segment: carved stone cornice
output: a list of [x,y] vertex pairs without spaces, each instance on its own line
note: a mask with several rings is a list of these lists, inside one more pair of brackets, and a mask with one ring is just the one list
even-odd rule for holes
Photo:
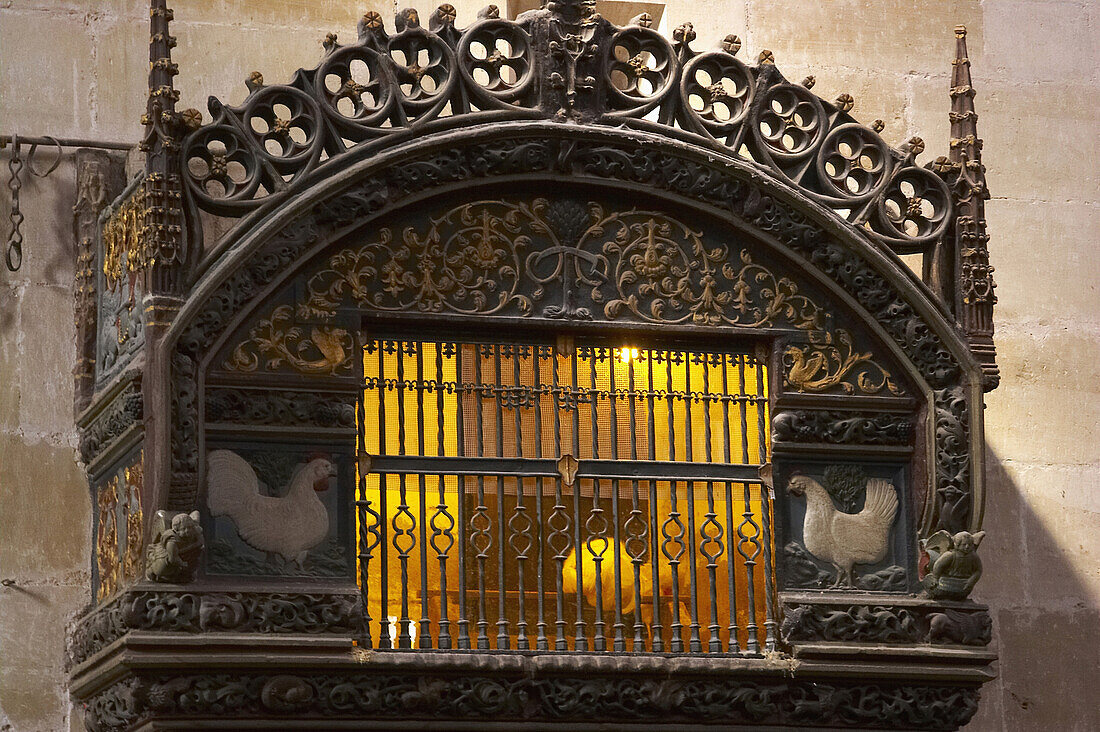
[[89,466],[119,438],[134,426],[140,424],[144,416],[143,401],[139,380],[135,380],[127,383],[117,395],[82,429],[80,444],[81,460]]
[[847,642],[901,645],[919,644],[958,645],[984,647],[991,642],[992,621],[985,606],[972,603],[916,601],[908,601],[894,597],[882,597],[876,601],[862,598],[858,601],[803,597],[799,599],[785,599],[783,603],[784,619],[780,629],[783,641],[788,644],[831,642]]
[[68,652],[69,665],[75,667],[133,630],[194,634],[233,632],[357,636],[362,630],[363,614],[359,593],[355,592],[269,592],[147,589],[138,586],[120,595],[78,620],[70,637]]
[[205,416],[207,423],[222,423],[242,425],[263,425],[355,429],[355,395],[347,393],[292,391],[256,389],[223,386],[208,388],[205,398]]
[[776,411],[772,419],[773,438],[780,442],[805,443],[823,443],[835,445],[873,445],[906,446],[911,444],[913,436],[913,417],[903,414],[786,408]]
[[384,727],[386,720],[431,720],[437,723],[487,721],[552,728],[578,723],[686,725],[711,724],[758,729],[762,726],[953,730],[968,722],[977,709],[978,689],[971,685],[936,685],[906,680],[884,681],[827,681],[823,679],[784,679],[775,676],[731,678],[718,674],[670,677],[537,675],[533,677],[477,672],[458,675],[407,673],[296,670],[287,672],[144,673],[126,678],[92,695],[85,703],[86,721],[95,732],[122,730],[141,720],[157,720],[218,718],[219,722],[270,719],[273,714],[320,726],[342,722],[371,723],[371,728]]

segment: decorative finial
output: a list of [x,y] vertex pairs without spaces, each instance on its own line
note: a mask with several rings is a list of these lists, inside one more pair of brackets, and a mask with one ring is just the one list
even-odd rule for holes
[[838,109],[839,109],[843,112],[848,112],[854,107],[854,98],[849,93],[843,93],[838,96],[835,103]]
[[882,132],[885,127],[885,122],[880,119],[875,119],[871,125],[872,130],[878,133]]
[[774,64],[774,55],[772,51],[767,49],[763,49],[760,53],[758,57],[758,64]]
[[815,86],[816,82],[815,76],[809,75],[802,80],[801,84],[807,89],[811,89]]
[[960,24],[955,26],[954,31],[956,38],[963,39],[967,36],[967,30],[965,25]]
[[651,28],[653,23],[653,18],[648,12],[644,12],[635,16],[629,21],[628,25],[646,28]]
[[912,155],[916,156],[925,150],[925,143],[921,137],[914,136],[906,143],[905,147]]
[[332,32],[328,32],[325,37],[322,44],[326,52],[330,53],[337,47],[337,34]]
[[696,39],[696,33],[693,28],[693,24],[689,22],[685,22],[676,28],[673,32],[673,38],[676,42],[685,44],[690,43]]
[[264,86],[264,80],[262,74],[258,71],[252,71],[245,81],[246,86],[251,94]]
[[478,19],[498,19],[500,16],[500,12],[498,6],[491,4],[481,9],[477,14]]
[[722,41],[721,46],[724,51],[732,55],[736,55],[742,46],[742,41],[736,34],[729,34]]

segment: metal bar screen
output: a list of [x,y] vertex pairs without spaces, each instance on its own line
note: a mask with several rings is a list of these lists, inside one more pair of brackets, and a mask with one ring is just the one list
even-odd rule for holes
[[359,578],[368,614],[365,646],[375,648],[754,653],[774,646],[775,624],[770,501],[757,469],[768,459],[766,366],[747,353],[622,346],[383,339],[365,345],[357,507]]

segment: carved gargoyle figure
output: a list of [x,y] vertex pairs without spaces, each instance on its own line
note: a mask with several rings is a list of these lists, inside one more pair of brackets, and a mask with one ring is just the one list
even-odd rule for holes
[[156,513],[153,536],[146,553],[146,580],[157,582],[179,584],[192,581],[198,564],[198,560],[204,546],[204,540],[198,512],[184,513],[172,513],[162,510]]
[[928,572],[921,581],[929,597],[936,599],[963,600],[967,598],[982,574],[982,565],[976,551],[985,535],[984,530],[972,534],[965,531],[958,532],[953,536],[942,529],[921,542],[921,546],[929,555]]
[[804,495],[807,503],[803,529],[803,541],[806,549],[814,556],[833,565],[837,570],[837,586],[851,588],[856,586],[853,570],[854,564],[874,564],[885,558],[889,548],[889,534],[899,506],[896,488],[885,479],[870,478],[866,480],[864,507],[857,515],[838,510],[826,489],[820,483],[807,476],[799,475],[789,479],[788,490],[795,495]]

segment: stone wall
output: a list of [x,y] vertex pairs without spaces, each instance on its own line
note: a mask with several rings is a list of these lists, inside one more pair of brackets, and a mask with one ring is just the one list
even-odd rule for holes
[[[955,23],[967,24],[990,189],[990,250],[998,281],[997,340],[1003,379],[987,400],[988,482],[986,573],[975,595],[995,607],[1000,678],[988,686],[972,730],[1100,730],[1100,706],[1095,704],[1100,647],[1093,638],[1100,621],[1100,318],[1100,259],[1093,248],[1100,233],[1100,127],[1093,117],[1100,85],[1100,8],[1086,0],[830,0],[673,0],[665,5],[662,30],[693,20],[703,49],[731,31],[743,37],[747,56],[769,47],[789,79],[815,74],[822,97],[853,93],[859,119],[886,121],[885,138],[896,144],[919,133],[933,157],[948,150],[948,81]],[[65,693],[61,657],[66,622],[88,601],[90,504],[75,451],[72,399],[73,169],[68,159],[47,180],[28,179],[23,189],[27,262],[17,275],[0,271],[0,580],[0,729],[53,730],[82,726]],[[147,9],[143,0],[0,0],[0,132],[137,141],[144,104],[148,32]],[[245,96],[244,77],[256,68],[272,83],[317,60],[326,31],[353,39],[356,19],[369,8],[391,15],[392,5],[329,0],[176,0],[180,104],[203,109],[209,93],[236,104]],[[460,27],[474,19],[478,4],[457,1]],[[7,222],[8,198],[0,195],[0,221]]]

